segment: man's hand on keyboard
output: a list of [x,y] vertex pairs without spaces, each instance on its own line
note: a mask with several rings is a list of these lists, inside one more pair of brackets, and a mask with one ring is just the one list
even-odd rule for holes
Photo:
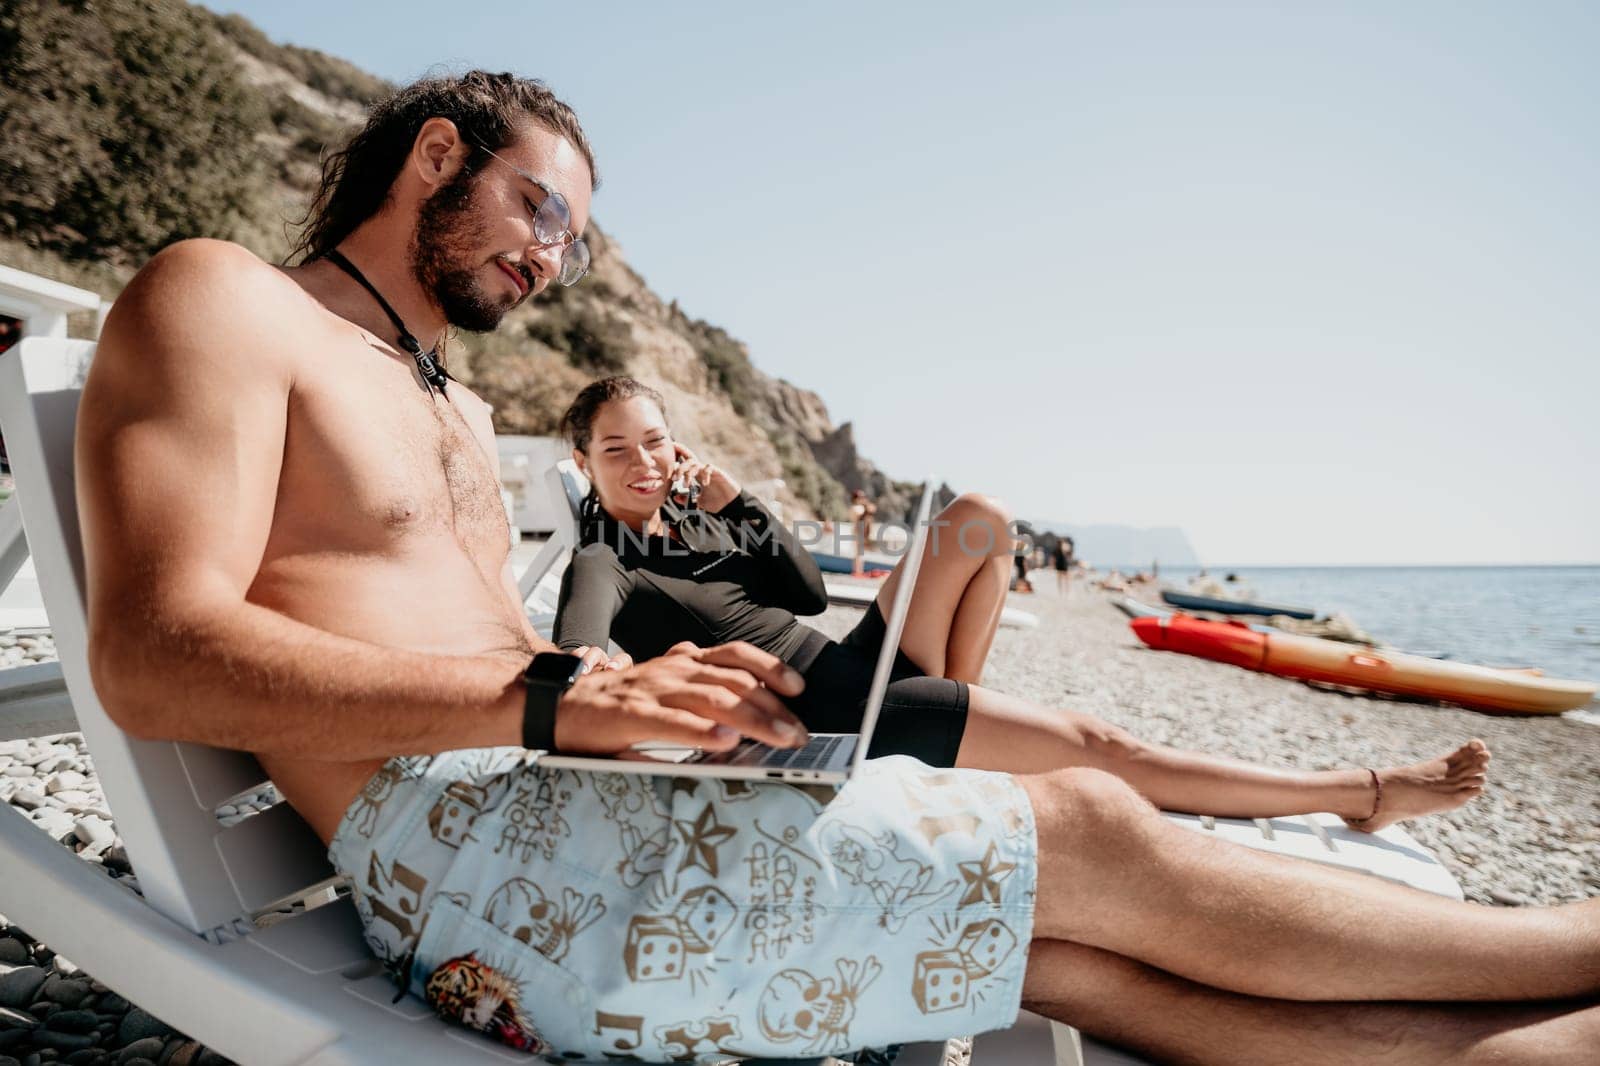
[[743,735],[783,749],[806,743],[808,732],[777,696],[795,696],[804,688],[801,676],[773,655],[741,642],[706,648],[680,643],[665,655],[627,669],[594,671],[577,679],[557,706],[556,740],[559,750],[575,753],[616,753],[641,740],[658,740],[716,751],[729,750]]

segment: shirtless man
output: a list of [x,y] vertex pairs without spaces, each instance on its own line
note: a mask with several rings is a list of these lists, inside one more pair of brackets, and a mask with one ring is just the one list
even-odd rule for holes
[[[1512,911],[1450,902],[1378,881],[1222,844],[1172,826],[1116,778],[1080,769],[1017,778],[888,760],[827,803],[788,785],[746,790],[540,770],[517,745],[542,735],[567,751],[615,751],[646,736],[726,748],[739,733],[782,745],[798,739],[794,722],[768,689],[792,694],[798,678],[751,647],[683,648],[651,663],[583,675],[546,701],[522,679],[530,654],[553,651],[528,628],[509,568],[488,410],[469,391],[396,344],[403,329],[432,347],[450,325],[481,330],[567,273],[588,220],[594,161],[576,119],[538,83],[479,73],[412,85],[384,104],[330,170],[299,267],[280,271],[232,244],[192,240],[163,251],[129,284],[108,320],[79,411],[78,484],[87,558],[93,678],[109,712],[129,734],[251,750],[352,879],[371,940],[413,992],[517,1047],[602,1053],[588,1034],[628,1012],[641,1055],[667,1056],[692,1037],[732,1051],[794,1055],[1006,1024],[1019,1002],[1164,1059],[1309,1063],[1579,1061],[1600,1039],[1600,903]],[[367,865],[392,875],[402,859],[429,883],[426,926],[408,940],[382,921]],[[805,904],[756,906],[757,856],[769,881],[806,872]],[[783,941],[756,938],[755,917],[810,930]],[[363,284],[327,257],[336,249],[394,309],[398,326]],[[984,997],[946,999],[942,979],[986,984]],[[910,829],[907,802],[957,815]],[[661,1020],[696,993],[713,1014]],[[560,233],[543,205],[557,192],[571,209]],[[547,1010],[561,985],[585,1011]],[[462,1000],[462,987],[492,988],[492,1001]],[[676,951],[695,980],[659,960]]]

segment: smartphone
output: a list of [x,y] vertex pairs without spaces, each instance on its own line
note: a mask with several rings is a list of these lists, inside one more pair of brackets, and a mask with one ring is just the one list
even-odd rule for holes
[[701,487],[698,481],[680,476],[675,476],[670,486],[670,494],[674,500],[679,502],[688,509],[693,510],[698,508],[698,499]]

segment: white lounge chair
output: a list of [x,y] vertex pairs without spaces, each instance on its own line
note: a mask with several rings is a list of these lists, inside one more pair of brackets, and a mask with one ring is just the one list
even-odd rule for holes
[[[120,731],[101,708],[89,676],[82,554],[74,492],[73,432],[83,367],[93,351],[88,343],[32,338],[0,356],[0,419],[19,482],[27,533],[76,715],[143,892],[142,899],[31,826],[15,809],[0,812],[0,911],[126,997],[232,1059],[252,1064],[528,1061],[525,1056],[442,1022],[414,997],[394,1002],[394,986],[367,952],[353,905],[341,897],[322,844],[285,803],[225,829],[213,813],[231,798],[257,790],[265,778],[252,756],[191,744],[133,740]],[[1291,844],[1310,856],[1460,896],[1448,874],[1398,829],[1365,839],[1317,821],[1281,819],[1255,826],[1216,820],[1216,830],[1277,851]],[[977,1038],[985,1066],[1081,1062],[1101,1066],[1139,1061],[1085,1041],[1081,1060],[1075,1032],[1027,1015],[1014,1029]],[[900,1061],[907,1066],[940,1061],[941,1047],[930,1044],[909,1048]],[[284,915],[294,901],[308,909]]]
[[[72,731],[77,729],[59,662],[32,664],[0,670],[0,741]],[[27,561],[29,553],[17,497],[13,496],[0,504],[0,596],[12,589]],[[0,608],[0,627],[19,628],[45,624],[43,612],[28,608],[18,609]]]

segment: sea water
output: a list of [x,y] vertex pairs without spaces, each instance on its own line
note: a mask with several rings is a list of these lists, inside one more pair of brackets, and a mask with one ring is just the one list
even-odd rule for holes
[[[1399,649],[1446,655],[1455,661],[1502,666],[1532,666],[1555,678],[1600,680],[1600,566],[1410,567],[1208,568],[1208,575],[1219,580],[1236,572],[1252,598],[1271,604],[1308,607],[1320,616],[1342,611],[1374,637]],[[1162,580],[1182,589],[1193,570],[1161,568]],[[1599,700],[1577,715],[1600,725]]]

